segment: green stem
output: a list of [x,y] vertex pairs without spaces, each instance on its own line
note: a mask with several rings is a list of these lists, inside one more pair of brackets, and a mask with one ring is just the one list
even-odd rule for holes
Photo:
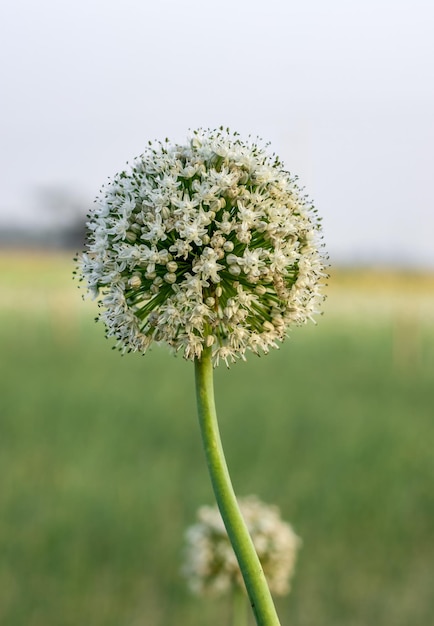
[[195,359],[196,391],[199,419],[207,463],[216,500],[241,570],[255,617],[258,626],[281,626],[274,605],[262,568],[237,502],[226,463],[220,437],[214,400],[213,379],[213,370],[211,356],[211,348],[205,348],[200,359]]

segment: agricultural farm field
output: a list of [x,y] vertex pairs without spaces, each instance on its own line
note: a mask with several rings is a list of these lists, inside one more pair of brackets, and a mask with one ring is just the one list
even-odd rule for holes
[[[92,321],[97,312],[94,302],[84,302],[71,278],[72,262],[67,254],[4,252],[0,255],[0,624],[6,626],[193,626],[230,624],[230,599],[193,598],[180,574],[185,529],[194,522],[197,507],[214,503],[197,425],[192,364],[158,346],[145,356],[120,356],[104,338],[104,328]],[[323,315],[317,324],[294,330],[281,349],[216,371],[216,396],[223,441],[236,490],[240,496],[256,494],[265,502],[276,504],[303,541],[290,596],[276,600],[282,626],[400,626],[434,624],[433,582],[434,544],[434,276],[408,273],[344,271],[332,273]]]

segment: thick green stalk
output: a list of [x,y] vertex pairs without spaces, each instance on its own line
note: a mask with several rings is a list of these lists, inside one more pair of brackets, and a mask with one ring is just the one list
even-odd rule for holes
[[216,500],[241,570],[254,614],[258,626],[281,626],[274,605],[262,568],[238,505],[229,474],[221,442],[215,408],[213,382],[213,370],[211,358],[211,348],[205,348],[200,359],[195,359],[196,391],[199,419],[206,458]]

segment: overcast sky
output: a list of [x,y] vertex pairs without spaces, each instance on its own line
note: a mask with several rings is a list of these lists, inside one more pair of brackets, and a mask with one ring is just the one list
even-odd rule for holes
[[269,142],[292,173],[297,173],[324,218],[325,236],[332,260],[376,262],[434,266],[434,3],[430,0],[297,0],[222,0],[209,3],[204,0],[122,0],[77,0],[69,2],[58,0],[3,0],[0,10],[0,172],[0,223],[43,219],[34,197],[36,189],[66,186],[90,204],[104,180],[122,168],[126,161],[141,153],[148,139],[168,137],[183,142],[190,128],[228,126],[242,134],[259,135]]

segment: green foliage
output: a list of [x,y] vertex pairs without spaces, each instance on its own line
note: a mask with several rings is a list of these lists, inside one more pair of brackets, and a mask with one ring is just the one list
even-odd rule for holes
[[[0,624],[7,626],[152,626],[226,624],[230,612],[228,600],[200,600],[190,597],[179,574],[184,529],[193,522],[197,506],[213,502],[197,425],[192,365],[156,347],[145,357],[112,353],[100,327],[92,326],[88,309],[81,315],[65,315],[64,311],[32,311],[31,300],[23,313],[4,310],[0,317],[1,368],[0,465]],[[434,558],[434,501],[432,497],[433,456],[434,338],[429,328],[420,328],[418,349],[408,350],[388,321],[367,324],[334,317],[314,327],[297,330],[281,350],[216,372],[216,396],[223,440],[236,491],[240,496],[255,493],[265,502],[277,504],[303,541],[291,595],[277,603],[282,623],[294,626],[351,626],[432,624],[432,565]]]

